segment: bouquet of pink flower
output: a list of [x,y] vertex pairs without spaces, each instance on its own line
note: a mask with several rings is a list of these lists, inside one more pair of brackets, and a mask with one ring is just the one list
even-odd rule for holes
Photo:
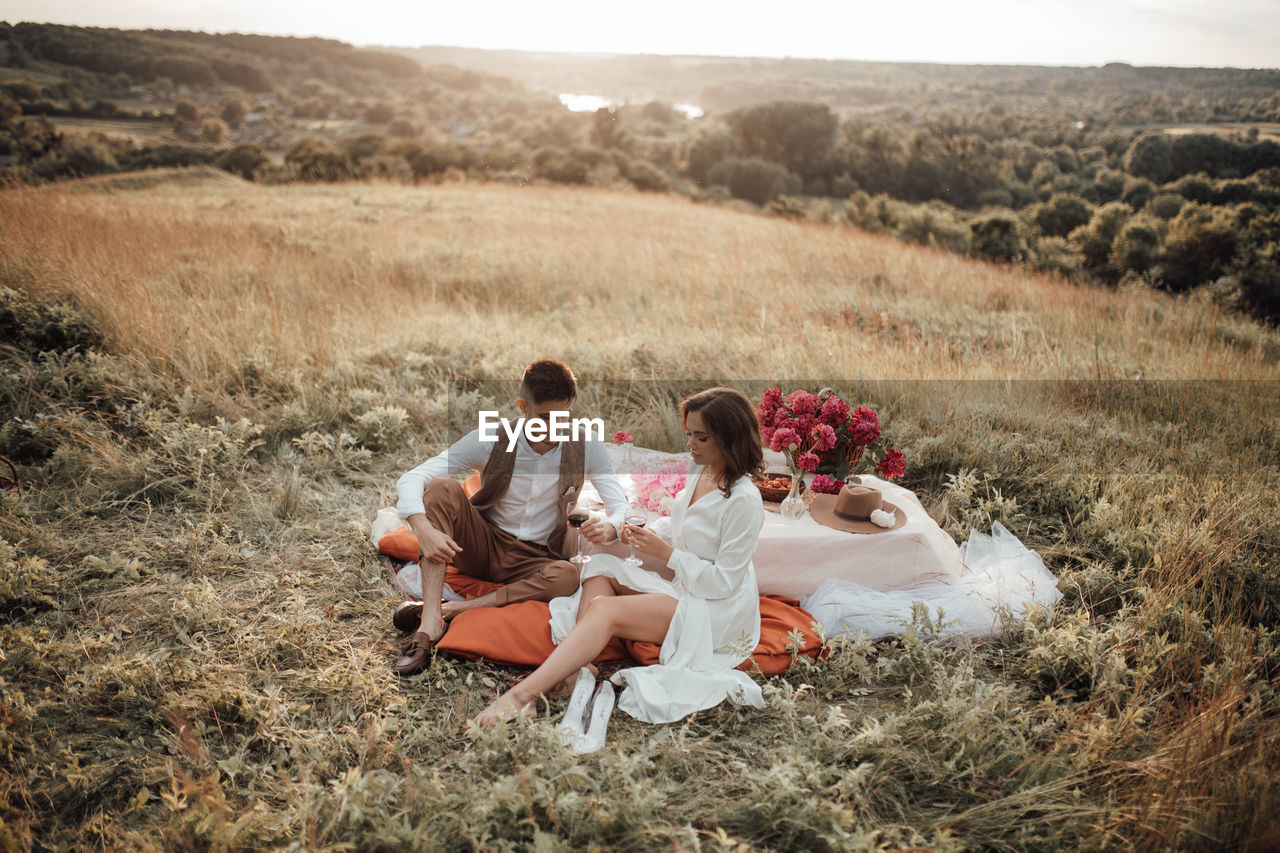
[[874,468],[876,474],[885,479],[897,479],[905,474],[905,457],[898,450],[882,447],[881,428],[877,412],[866,406],[853,407],[828,388],[815,395],[799,388],[784,397],[778,386],[766,390],[758,407],[758,416],[763,437],[771,449],[786,454],[789,465],[796,474],[801,470],[823,474],[814,478],[810,485],[815,491],[835,493],[873,451],[880,457]]
[[635,488],[636,501],[647,510],[665,515],[670,515],[672,501],[685,485],[689,462],[687,458],[675,459],[656,457],[650,457],[639,461],[632,471],[631,475]]

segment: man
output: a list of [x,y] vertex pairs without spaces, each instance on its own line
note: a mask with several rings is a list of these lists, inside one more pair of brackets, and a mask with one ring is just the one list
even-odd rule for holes
[[[585,522],[580,531],[590,541],[602,545],[616,539],[627,508],[627,495],[616,477],[602,442],[583,440],[583,436],[558,441],[548,428],[553,420],[565,420],[576,397],[576,383],[570,368],[555,360],[539,360],[527,366],[516,401],[522,414],[514,441],[502,430],[473,430],[445,451],[401,476],[397,483],[397,511],[418,540],[424,602],[404,602],[392,618],[398,628],[414,631],[395,669],[402,677],[417,674],[428,666],[431,649],[445,632],[446,620],[462,610],[570,595],[579,587],[579,568],[566,558],[567,513],[578,501],[584,479],[590,479],[605,504],[608,518]],[[467,601],[441,602],[445,566],[451,563],[464,574],[505,585],[491,593]],[[482,470],[482,488],[468,500],[459,483],[448,475],[472,469]]]

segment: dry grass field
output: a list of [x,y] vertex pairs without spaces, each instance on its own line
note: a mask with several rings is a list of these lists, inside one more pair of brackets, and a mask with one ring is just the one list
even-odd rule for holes
[[[1280,844],[1280,575],[1280,334],[1202,301],[1137,289],[1109,291],[959,258],[846,228],[770,218],[666,195],[479,184],[255,186],[215,171],[123,176],[0,193],[0,452],[17,462],[24,487],[0,501],[0,850],[485,850],[1276,849]],[[461,727],[514,672],[438,657],[428,675],[400,683],[389,670],[398,642],[387,617],[395,601],[366,537],[373,510],[392,502],[395,476],[474,424],[476,408],[511,408],[508,380],[540,356],[566,359],[581,375],[584,412],[630,428],[644,445],[674,447],[673,382],[832,386],[877,407],[909,461],[906,483],[956,539],[999,520],[1044,555],[1066,598],[984,644],[946,642],[946,615],[920,613],[895,642],[833,638],[829,658],[767,682],[765,710],[718,708],[671,726],[645,726],[617,714],[604,751],[577,759],[555,743],[556,701],[535,721],[474,735]]]

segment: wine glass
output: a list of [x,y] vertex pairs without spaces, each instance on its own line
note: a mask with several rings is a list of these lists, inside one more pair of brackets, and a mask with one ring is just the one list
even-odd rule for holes
[[[640,507],[632,506],[624,520],[625,524],[635,527],[644,527],[647,521],[647,515],[644,509]],[[631,566],[640,566],[642,561],[636,556],[636,547],[633,538],[630,548],[630,553],[622,562]]]
[[590,556],[584,553],[583,537],[581,533],[581,527],[589,518],[589,513],[585,510],[576,507],[567,515],[568,523],[578,531],[576,548],[576,552],[569,560],[580,566],[591,560]]

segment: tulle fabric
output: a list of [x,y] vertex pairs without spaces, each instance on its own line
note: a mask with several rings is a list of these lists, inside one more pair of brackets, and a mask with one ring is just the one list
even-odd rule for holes
[[963,569],[958,576],[937,578],[902,588],[878,590],[844,579],[827,579],[811,594],[801,599],[801,606],[817,619],[828,636],[862,631],[873,638],[900,632],[911,623],[913,604],[921,601],[934,619],[941,608],[945,632],[979,638],[1000,634],[1009,619],[1021,617],[1031,606],[1052,607],[1062,598],[1056,579],[1036,552],[1031,550],[997,521],[989,535],[974,531],[959,550]]

